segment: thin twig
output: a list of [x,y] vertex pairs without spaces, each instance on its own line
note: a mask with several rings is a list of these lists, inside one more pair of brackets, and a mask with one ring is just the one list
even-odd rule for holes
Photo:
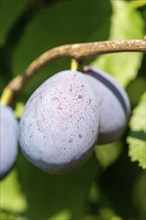
[[144,40],[123,40],[121,41],[111,41],[93,42],[89,43],[73,44],[65,45],[54,48],[46,52],[39,57],[30,64],[26,70],[25,75],[30,76],[28,75],[32,75],[42,67],[48,63],[54,60],[65,57],[71,57],[77,60],[78,61],[86,59],[97,55],[110,53],[121,52],[146,52],[146,41]]
[[28,66],[23,75],[18,76],[10,82],[6,88],[9,92],[9,94],[11,90],[11,98],[6,98],[11,100],[9,100],[4,101],[8,104],[12,102],[15,95],[15,93],[17,93],[21,91],[29,79],[36,74],[38,70],[39,70],[44,66],[54,60],[61,58],[69,57],[73,58],[79,62],[86,59],[90,57],[96,56],[101,54],[105,54],[119,52],[146,52],[146,42],[145,38],[142,40],[127,40],[107,41],[95,42],[76,44],[70,44],[61,46],[51,49],[44,53],[36,59]]

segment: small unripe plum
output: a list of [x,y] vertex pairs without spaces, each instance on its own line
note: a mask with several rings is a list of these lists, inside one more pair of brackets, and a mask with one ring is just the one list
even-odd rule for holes
[[95,95],[83,74],[77,71],[68,71],[63,71],[56,74],[47,80],[32,94],[27,103],[20,122],[20,129],[19,140],[22,151],[28,160],[38,167],[50,173],[59,174],[71,171],[83,164],[88,159],[92,152],[98,137],[99,118],[98,105]]
[[0,179],[2,179],[9,173],[13,166],[17,156],[18,150],[18,123],[14,115],[12,110],[11,107],[10,107],[0,104]]
[[99,131],[98,144],[107,144],[112,142],[118,139],[123,133],[127,124],[130,112],[130,105],[128,97],[125,91],[124,90],[116,80],[110,75],[98,69],[89,66],[85,66],[84,71],[86,72],[85,76],[95,93],[99,107]]

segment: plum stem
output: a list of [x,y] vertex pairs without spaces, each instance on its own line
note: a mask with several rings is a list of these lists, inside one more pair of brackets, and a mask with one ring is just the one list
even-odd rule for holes
[[76,59],[72,59],[71,62],[71,68],[69,68],[73,71],[79,70],[78,69],[79,64],[78,61]]
[[[44,66],[52,61],[56,60],[60,58],[70,57],[73,58],[74,62],[72,68],[77,68],[77,64],[90,57],[93,57],[98,55],[111,53],[120,52],[146,52],[146,36],[144,39],[140,40],[113,40],[109,41],[91,42],[87,43],[71,44],[60,46],[57,47],[49,50],[41,55],[32,62],[26,69],[23,74],[18,76],[8,83],[2,94],[1,101],[5,102],[5,104],[10,105],[11,105],[14,100],[14,99],[19,92],[23,89],[25,85],[30,79],[32,77]],[[76,61],[76,66],[75,63],[75,59]]]

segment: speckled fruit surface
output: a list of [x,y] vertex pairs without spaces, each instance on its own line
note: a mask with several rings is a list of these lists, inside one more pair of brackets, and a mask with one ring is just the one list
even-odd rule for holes
[[38,167],[50,173],[54,173],[58,174],[71,171],[83,164],[88,159],[92,152],[95,144],[98,138],[99,117],[98,104],[95,95],[83,74],[79,72],[66,70],[68,71],[63,71],[56,74],[43,83],[32,95],[27,102],[25,109],[20,122],[20,132],[19,136],[20,144],[23,153],[27,158],[30,161]]

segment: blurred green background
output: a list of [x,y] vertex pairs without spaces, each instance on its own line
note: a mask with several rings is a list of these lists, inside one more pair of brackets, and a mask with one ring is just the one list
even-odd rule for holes
[[[122,138],[116,142],[112,144],[104,146],[96,146],[94,153],[87,163],[78,170],[70,174],[58,176],[50,175],[41,171],[26,160],[20,152],[13,170],[5,179],[0,182],[0,220],[96,220],[146,220],[146,143],[145,139],[146,135],[146,127],[145,123],[146,115],[145,107],[146,97],[146,81],[145,77],[146,69],[146,56],[141,53],[120,53],[105,55],[86,60],[84,64],[89,64],[102,69],[112,74],[127,91],[130,99],[132,111],[129,125]],[[1,0],[0,3],[0,71],[0,90],[1,94],[8,82],[18,74],[22,74],[26,67],[36,58],[44,52],[51,48],[64,44],[118,39],[141,39],[145,36],[146,13],[146,4],[145,0],[136,0],[132,1],[116,0],[111,1],[107,0]],[[16,115],[20,117],[22,111],[26,101],[35,89],[46,79],[55,73],[61,70],[70,68],[70,59],[62,59],[51,63],[39,71],[37,75],[29,82],[22,92],[13,106]]]

